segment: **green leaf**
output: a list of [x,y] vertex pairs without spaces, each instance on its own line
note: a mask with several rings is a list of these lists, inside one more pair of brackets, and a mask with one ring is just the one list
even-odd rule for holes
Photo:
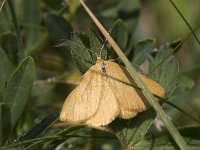
[[195,86],[195,81],[189,77],[184,74],[179,74],[178,77],[178,84],[175,92],[178,93],[180,93],[188,90],[191,89]]
[[112,129],[119,139],[122,145],[123,149],[131,149],[131,147],[139,142],[144,139],[144,137],[151,125],[155,116],[155,111],[154,113],[153,109],[150,109],[137,115],[135,118],[127,120],[121,119],[116,120],[109,125],[110,128]]
[[[49,34],[51,38],[56,44],[60,43],[65,40],[69,40],[71,36],[73,30],[70,24],[66,19],[59,15],[53,14],[48,14],[45,21]],[[65,59],[66,57],[66,60],[71,60],[71,58],[70,51],[65,47],[59,47],[59,48],[62,53],[62,57],[63,55]]]
[[9,136],[11,129],[11,117],[10,110],[6,103],[4,103],[0,102],[0,148],[3,145]]
[[25,24],[31,25],[26,27],[25,28],[26,33],[25,44],[25,49],[28,50],[30,49],[30,47],[34,46],[35,42],[36,44],[38,40],[38,36],[39,30],[37,27],[39,26],[40,17],[39,10],[39,2],[41,1],[37,0],[23,0],[24,16],[24,20]]
[[15,34],[9,32],[7,33],[6,33],[2,35],[1,36],[0,40],[0,44],[5,51],[7,53],[8,57],[12,63],[12,64],[16,65],[18,62],[18,56],[17,58],[18,49],[17,38]]
[[[178,149],[177,145],[174,142],[172,138],[169,134],[169,133],[164,132],[164,133],[153,135],[151,134],[146,137],[146,139],[138,143],[131,148],[135,150],[139,150],[143,149],[143,150],[151,148],[153,150],[163,150],[167,149],[170,150],[174,150]],[[198,126],[193,126],[195,127],[190,127],[179,129],[179,131],[183,137],[184,139],[187,143],[190,149],[191,150],[198,150],[200,147],[200,127]]]
[[57,122],[59,114],[58,113],[54,113],[49,115],[48,115],[39,122],[41,123],[36,124],[29,132],[19,138],[19,141],[22,141],[36,138],[37,137],[41,134],[46,130],[51,127],[52,124],[55,123],[56,120]]
[[[91,128],[87,128],[86,126],[80,125],[67,125],[64,130],[60,130],[62,131],[56,133],[53,137],[58,136],[63,138],[49,138],[49,136],[44,137],[43,140],[35,142],[32,144],[28,145],[27,150],[33,150],[38,149],[38,147],[48,142],[48,145],[52,142],[60,140],[60,142],[65,142],[68,146],[68,144],[72,143],[72,141],[70,137],[75,137],[72,135],[78,135],[80,137],[86,135],[87,135],[87,133],[91,131]],[[46,149],[52,149],[49,147],[47,148],[43,148]],[[79,139],[80,141],[80,138]]]
[[[169,106],[171,105],[164,105],[164,110],[168,113],[175,125],[180,126],[191,124],[196,124],[200,122],[200,120],[198,116],[199,112],[200,111],[194,111],[199,109],[197,108],[193,108],[189,105],[194,103],[200,96],[200,95],[199,91],[194,89],[190,90],[186,89],[188,90],[177,92],[180,92],[172,95],[172,97],[171,95],[168,101],[172,103],[180,108],[185,111],[185,112],[190,115],[187,115],[182,112],[181,112],[173,107]],[[197,120],[199,121],[194,121]]]
[[134,57],[132,61],[132,62],[137,64],[139,65],[143,63],[147,58],[147,55],[152,52],[153,52],[155,44],[155,40],[153,39],[147,39],[143,41],[141,41],[139,42],[134,45]]
[[12,70],[13,70],[13,66],[4,50],[0,47],[0,59],[1,57],[0,62],[0,84],[1,82],[0,87],[0,93],[3,94],[6,86],[6,83],[9,77]]
[[[96,59],[94,59],[94,53],[92,52],[91,51],[89,47],[90,43],[88,36],[86,34],[82,34],[74,33],[71,39],[72,40],[67,43],[69,43],[69,47],[71,51],[72,56],[80,72],[83,74],[93,65]],[[91,45],[95,45],[94,43]]]
[[[12,25],[7,23],[10,21],[10,16],[8,12],[9,11],[1,11],[0,16],[1,20],[0,25],[0,31],[1,33],[5,32],[3,33],[9,32],[10,32],[10,31],[12,27]],[[4,5],[6,9],[8,9],[7,5]],[[1,2],[3,2],[2,0]],[[2,6],[2,3],[1,4]]]
[[16,15],[15,9],[14,8],[13,1],[11,0],[7,0],[7,3],[11,16],[14,26],[14,28],[16,32],[17,37],[18,51],[18,62],[20,62],[25,58],[25,54],[23,45],[22,38],[20,34],[19,26],[18,21]]
[[[165,88],[166,94],[167,96],[171,95],[174,90],[175,90],[177,82],[178,66],[178,62],[173,56],[173,49],[170,44],[165,44],[167,45],[162,46],[156,53],[155,57],[149,57],[150,64],[149,68],[149,72],[147,75],[151,78],[159,83]],[[166,61],[162,62],[169,54],[172,57],[167,58]]]
[[[114,59],[112,55],[113,54],[113,50],[105,45],[102,44],[95,34],[91,33],[88,34],[84,33],[74,33],[72,36],[71,40],[66,42],[67,46],[70,48],[72,56],[78,68],[83,75],[91,66],[95,64],[97,57],[100,57],[105,60],[110,59]],[[100,55],[101,53],[101,57]]]
[[[111,29],[110,33],[112,37],[122,50],[124,50],[125,54],[126,53],[128,49],[126,48],[128,41],[128,32],[126,27],[123,21],[119,19],[116,21],[115,21],[111,28]],[[112,48],[110,48],[111,50],[109,52],[110,58],[108,59],[114,59],[118,58],[117,54],[115,52]]]
[[[82,149],[84,145],[88,145],[89,141],[90,143],[92,148],[90,149],[97,149],[100,147],[96,148],[93,148],[95,139],[99,141],[106,140],[104,141],[112,140],[116,140],[116,138],[112,133],[106,132],[102,130],[97,130],[96,128],[92,128],[87,126],[79,125],[71,125],[69,124],[65,126],[64,129],[56,133],[52,136],[41,137],[41,140],[39,140],[35,142],[33,142],[33,144],[28,145],[27,150],[33,150],[38,149],[38,147],[45,149],[52,149],[52,145],[50,144],[54,144],[57,148],[53,148],[56,149],[67,149],[71,150],[78,149]],[[21,142],[25,142],[27,141],[23,141]],[[101,138],[101,140],[98,139]],[[56,146],[55,144],[56,141]]]
[[7,84],[5,92],[4,99],[3,99],[8,105],[11,111],[11,115],[12,127],[13,128],[21,115],[28,100],[29,95],[31,91],[32,86],[35,76],[35,68],[33,59],[30,57],[26,57],[19,65],[8,81]]
[[[106,49],[101,49],[102,47],[102,45],[96,36],[92,33],[88,34],[82,33],[74,33],[71,39],[71,41],[68,41],[69,47],[71,49],[71,53],[74,60],[78,68],[83,75],[92,65],[94,65],[98,56],[103,58],[105,60],[108,54]],[[101,57],[100,55],[101,53]]]
[[111,33],[110,33],[112,37],[119,46],[121,49],[125,50],[126,46],[127,46],[128,38],[128,32],[126,27],[124,23],[121,19],[117,19],[119,20],[115,21],[111,28]]
[[135,29],[137,21],[139,15],[139,11],[140,1],[136,0],[125,0],[121,1],[117,1],[112,5],[109,7],[103,7],[107,9],[102,10],[102,9],[100,10],[98,16],[100,16],[100,17],[103,22],[103,24],[109,25],[110,22],[110,24],[112,23],[117,19],[119,18],[123,20],[127,28],[129,33],[132,34]]
[[48,14],[45,21],[49,34],[50,32],[50,36],[53,40],[57,41],[69,39],[73,30],[70,24],[66,19],[59,15],[53,14]]
[[[99,56],[103,58],[106,59],[106,55],[108,55],[101,49],[102,47],[102,45],[96,35],[92,33],[87,33],[89,34],[85,34],[85,38],[88,38],[89,43],[87,44],[89,45],[85,45],[86,49],[87,47],[88,49],[92,55],[94,61],[95,59],[96,61],[96,57]],[[101,56],[100,55],[101,53]]]

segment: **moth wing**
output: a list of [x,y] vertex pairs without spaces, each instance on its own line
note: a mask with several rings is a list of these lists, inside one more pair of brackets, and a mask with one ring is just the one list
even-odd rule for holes
[[110,82],[108,78],[104,76],[102,76],[102,84],[100,100],[99,102],[99,106],[96,113],[90,118],[84,122],[87,124],[97,126],[106,125],[113,121],[119,114],[120,112],[118,104],[114,94],[113,93],[112,89],[110,88],[108,83]]
[[101,85],[101,76],[95,72],[99,70],[98,69],[95,65],[92,67],[86,72],[79,86],[76,87],[70,94],[66,99],[64,103],[61,111],[60,118],[61,121],[76,122],[82,122],[93,115],[97,110],[97,109],[99,106],[100,91]]
[[[115,91],[115,95],[120,107],[120,117],[125,118],[123,119],[131,118],[137,115],[137,113],[142,111],[146,110],[149,105],[148,101],[146,99],[140,90],[133,87],[137,87],[136,83],[134,81],[128,72],[124,67],[120,66],[116,63],[112,62],[109,62],[108,69],[107,68],[108,73],[108,77],[109,75],[112,79],[111,88]],[[164,89],[159,84],[152,80],[140,74],[139,75],[139,76],[153,93],[156,94],[158,94],[158,96],[163,95],[164,95]],[[157,90],[157,87],[160,91],[159,92],[155,91]]]
[[140,78],[142,80],[152,93],[160,97],[164,97],[165,95],[165,89],[159,84],[155,81],[143,75],[138,73],[138,75]]

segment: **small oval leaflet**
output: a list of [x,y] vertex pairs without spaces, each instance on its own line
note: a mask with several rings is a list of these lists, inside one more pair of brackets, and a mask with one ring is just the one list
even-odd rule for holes
[[[125,68],[110,60],[106,61],[98,57],[96,63],[84,74],[81,82],[69,95],[66,99],[63,105],[60,115],[60,121],[72,123],[81,123],[89,125],[98,126],[103,126],[108,124],[113,121],[117,116],[123,119],[127,119],[132,118],[141,112],[147,109],[150,105],[132,78],[128,72]],[[152,93],[160,97],[164,97],[165,93],[164,89],[161,85],[149,78],[145,76],[138,73],[138,75],[143,81]]]

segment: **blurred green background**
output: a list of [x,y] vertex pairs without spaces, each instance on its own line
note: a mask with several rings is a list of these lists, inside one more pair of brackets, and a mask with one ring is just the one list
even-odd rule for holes
[[[30,55],[34,58],[36,65],[36,79],[34,83],[31,95],[24,113],[16,128],[16,135],[22,135],[28,131],[39,121],[50,113],[59,112],[62,105],[66,97],[79,81],[81,75],[72,59],[69,48],[61,46],[64,41],[69,39],[74,31],[94,32],[100,34],[94,24],[80,5],[78,0],[14,0],[13,3],[26,55]],[[129,32],[130,42],[134,44],[140,41],[151,38],[156,39],[156,49],[167,43],[179,39],[184,40],[191,32],[181,16],[169,1],[151,0],[100,0],[88,0],[87,4],[109,31],[113,23],[120,17],[125,23]],[[179,71],[177,87],[169,101],[180,107],[195,118],[200,119],[200,53],[200,45],[193,35],[191,35],[183,44],[175,56],[179,62]],[[0,13],[0,45],[5,50],[14,67],[18,62],[17,54],[18,52],[16,32],[14,28],[13,23],[8,7],[5,2]],[[200,25],[200,0],[174,0],[174,2],[190,25],[194,29]],[[165,105],[164,108],[171,117],[172,121],[178,126],[189,125],[194,125],[196,123],[169,105]],[[200,38],[200,29],[195,30],[196,36]],[[0,5],[3,5],[3,0],[1,0]],[[105,147],[110,145],[104,145]]]

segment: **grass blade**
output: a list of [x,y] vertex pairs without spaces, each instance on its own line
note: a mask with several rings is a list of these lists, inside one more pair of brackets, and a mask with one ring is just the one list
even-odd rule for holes
[[11,1],[12,0],[7,0],[8,5],[10,10],[11,16],[13,20],[14,25],[17,35],[18,49],[18,54],[19,60],[18,60],[19,62],[23,60],[22,59],[25,57],[25,53],[24,52],[22,39],[20,33],[18,22],[16,16],[13,5]]
[[184,21],[190,30],[191,32],[194,36],[199,45],[200,45],[200,41],[192,28],[186,19],[178,8],[172,0],[170,0],[170,2],[176,10],[181,17]]

